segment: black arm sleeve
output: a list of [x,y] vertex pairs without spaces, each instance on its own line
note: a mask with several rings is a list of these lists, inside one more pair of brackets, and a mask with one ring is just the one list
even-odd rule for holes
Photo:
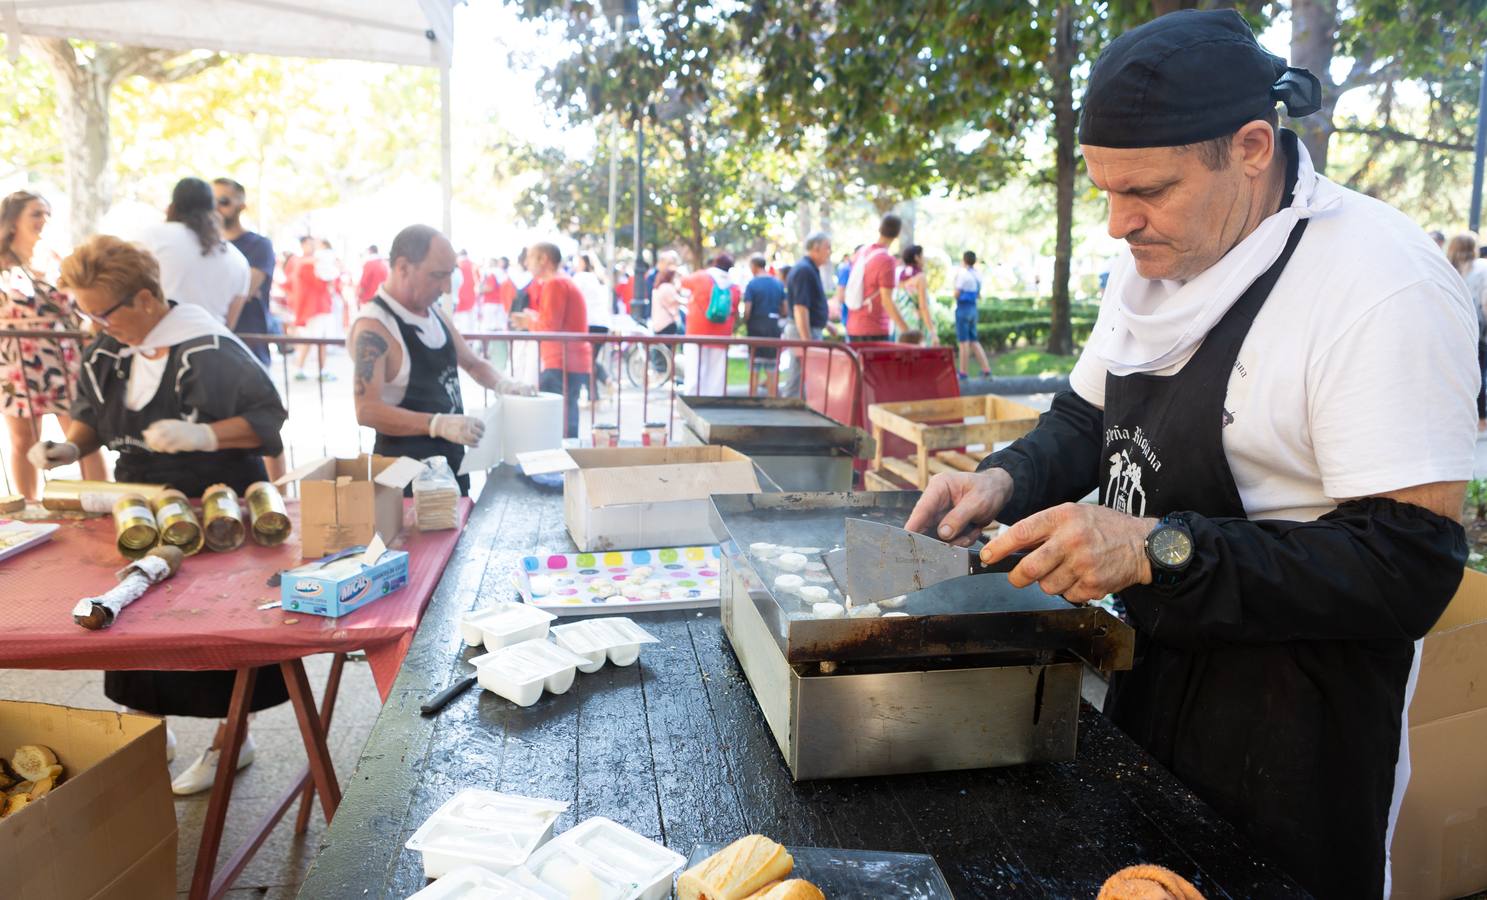
[[284,451],[280,430],[287,418],[287,413],[266,371],[243,347],[223,339],[222,346],[212,352],[210,363],[195,366],[183,381],[181,401],[183,406],[197,411],[201,415],[199,421],[215,422],[239,416],[245,418],[261,441],[259,451],[265,456],[275,456]]
[[1435,623],[1458,589],[1467,555],[1466,533],[1460,524],[1414,505],[1381,497],[1348,501],[1313,523],[1206,517],[1185,513],[1195,544],[1195,558],[1180,583],[1174,586],[1139,585],[1120,593],[1130,615],[1154,638],[1180,646],[1200,646],[1217,642],[1273,642],[1303,640],[1421,639]]
[[996,519],[1003,524],[1011,524],[1031,514],[1060,503],[1078,501],[1098,485],[1100,456],[1103,446],[1103,412],[1070,390],[1056,394],[1049,411],[1041,416],[1035,428],[1010,446],[987,457],[977,469],[1000,468],[1008,472],[1013,482],[1013,495]]

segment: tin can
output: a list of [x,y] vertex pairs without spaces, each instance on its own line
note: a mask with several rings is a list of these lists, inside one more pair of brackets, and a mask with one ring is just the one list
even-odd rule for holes
[[597,448],[608,448],[617,447],[619,442],[619,428],[614,425],[594,425],[592,429],[592,436],[593,446]]
[[275,546],[284,542],[291,534],[292,526],[283,497],[277,487],[269,482],[258,482],[249,486],[245,495],[250,519],[252,539],[261,546]]
[[153,511],[161,543],[179,547],[186,556],[194,555],[200,551],[203,545],[203,531],[188,498],[178,490],[166,489],[150,500],[150,506]]
[[204,539],[207,547],[216,552],[224,552],[238,548],[244,542],[246,531],[241,504],[237,492],[225,484],[217,484],[209,487],[203,496]]
[[42,506],[46,509],[54,511],[77,511],[96,514],[111,514],[116,501],[125,495],[138,495],[147,501],[165,488],[161,485],[56,479],[47,482],[43,489]]
[[666,422],[647,422],[642,435],[643,446],[667,446],[669,438],[669,428]]
[[157,542],[159,534],[154,515],[147,501],[139,494],[125,494],[116,501],[112,510],[116,531],[116,545],[118,550],[126,559],[135,560],[144,557]]

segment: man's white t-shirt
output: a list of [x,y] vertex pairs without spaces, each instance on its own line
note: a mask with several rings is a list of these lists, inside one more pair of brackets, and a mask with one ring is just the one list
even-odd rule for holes
[[[402,339],[402,334],[398,324],[399,320],[415,329],[419,340],[427,349],[436,350],[445,346],[452,331],[447,315],[435,304],[424,317],[411,312],[380,289],[377,294],[392,311],[391,315],[375,302],[368,302],[362,306],[353,320],[368,319],[379,323],[388,331],[401,350],[401,360],[398,372],[384,381],[381,392],[381,401],[393,406],[399,406],[405,397],[411,370],[410,355]],[[439,319],[444,321],[444,330],[439,327]]]
[[980,286],[980,277],[973,269],[962,266],[956,270],[953,282],[953,287],[957,300],[962,293],[967,291],[979,294]]
[[185,225],[178,222],[165,222],[150,226],[139,235],[138,242],[156,258],[160,265],[161,283],[166,299],[202,307],[220,322],[225,323],[230,305],[235,298],[248,295],[251,271],[246,258],[230,242],[222,241],[219,246],[204,255],[200,239]]
[[[1341,501],[1434,482],[1471,480],[1475,453],[1475,399],[1481,382],[1475,352],[1477,321],[1462,279],[1419,227],[1390,206],[1322,179],[1317,195],[1337,194],[1339,205],[1315,216],[1254,322],[1240,351],[1226,389],[1223,445],[1248,517],[1309,522],[1333,510]],[[1100,335],[1111,330],[1108,299],[1070,379],[1074,392],[1097,407],[1104,407],[1106,369],[1097,352]],[[1170,465],[1180,465],[1182,447],[1164,448]],[[1128,250],[1116,261],[1116,271],[1134,264]],[[1184,362],[1153,375],[1179,372]]]
[[594,272],[585,271],[574,273],[572,280],[584,297],[587,313],[587,322],[589,326],[610,327],[613,315],[609,289]]

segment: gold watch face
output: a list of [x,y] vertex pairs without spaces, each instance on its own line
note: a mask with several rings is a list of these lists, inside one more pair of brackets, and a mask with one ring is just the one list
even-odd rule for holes
[[1193,548],[1191,536],[1179,528],[1167,527],[1160,529],[1151,536],[1150,546],[1153,559],[1170,568],[1179,568],[1186,564],[1192,555]]

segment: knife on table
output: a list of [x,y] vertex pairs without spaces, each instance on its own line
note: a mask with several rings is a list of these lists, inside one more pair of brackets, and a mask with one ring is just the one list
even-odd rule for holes
[[932,537],[878,522],[850,518],[846,520],[845,547],[822,556],[828,570],[856,603],[864,604],[919,591],[944,581],[970,575],[1010,572],[1025,554],[1015,554],[989,565],[981,563],[978,548],[967,549],[944,543]]

